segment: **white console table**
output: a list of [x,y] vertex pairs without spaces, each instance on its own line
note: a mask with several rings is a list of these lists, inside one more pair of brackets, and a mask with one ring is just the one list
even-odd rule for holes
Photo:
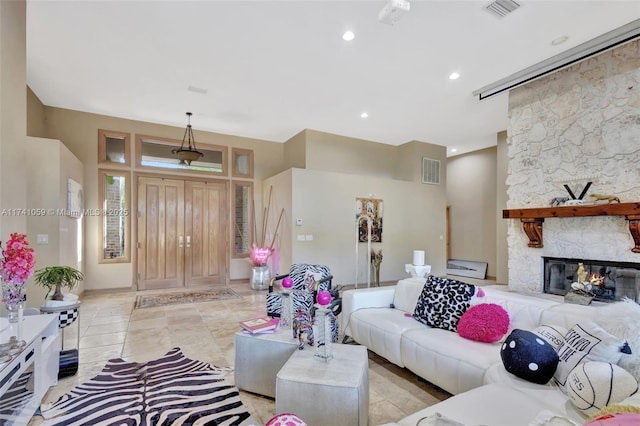
[[[0,364],[0,424],[15,425],[27,425],[38,408],[42,399],[49,388],[57,383],[59,356],[61,341],[58,331],[58,315],[36,315],[32,316],[24,316],[21,324],[17,323],[9,323],[7,318],[0,318],[0,343],[7,343],[12,336],[25,341],[26,345],[23,350],[8,362]],[[25,386],[20,379],[24,373],[33,373],[32,385]],[[17,387],[22,387],[29,390],[21,391]]]

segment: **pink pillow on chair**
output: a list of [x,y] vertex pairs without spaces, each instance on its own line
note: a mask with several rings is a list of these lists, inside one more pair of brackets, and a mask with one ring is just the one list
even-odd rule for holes
[[509,316],[505,309],[499,305],[491,303],[482,303],[471,307],[464,312],[457,326],[457,331],[460,336],[471,340],[490,343],[498,341],[507,333],[510,321]]

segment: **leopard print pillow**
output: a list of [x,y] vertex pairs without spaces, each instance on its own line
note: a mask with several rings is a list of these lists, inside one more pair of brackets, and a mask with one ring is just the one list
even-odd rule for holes
[[424,286],[415,308],[413,317],[420,322],[431,327],[444,329],[455,332],[460,318],[469,307],[472,298],[476,292],[476,287],[472,285],[460,281],[430,276]]

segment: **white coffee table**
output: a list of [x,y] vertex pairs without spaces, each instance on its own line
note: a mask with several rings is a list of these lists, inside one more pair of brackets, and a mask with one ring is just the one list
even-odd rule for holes
[[328,363],[314,356],[315,348],[308,346],[301,350],[294,352],[278,373],[276,381],[276,414],[285,413],[293,413],[310,425],[335,425],[346,426],[351,425],[366,426],[368,422],[369,394],[368,377],[368,356],[366,346],[333,344],[333,358]]
[[275,333],[267,334],[246,334],[241,331],[235,332],[235,361],[234,372],[235,384],[239,389],[274,398],[276,391],[276,376],[278,372],[293,353],[297,350],[298,342],[293,336],[291,329],[278,329]]

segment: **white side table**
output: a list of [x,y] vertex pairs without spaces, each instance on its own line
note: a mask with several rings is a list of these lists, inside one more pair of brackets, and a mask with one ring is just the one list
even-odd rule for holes
[[406,272],[411,275],[409,276],[412,277],[420,277],[420,278],[424,277],[431,272],[431,265],[425,265],[417,266],[419,265],[406,264],[405,267],[405,272]]
[[239,389],[274,398],[276,393],[276,375],[291,355],[297,350],[298,340],[293,338],[293,331],[289,328],[280,328],[273,333],[257,334],[248,334],[241,331],[236,332],[234,337],[235,347],[235,355],[234,376],[235,384]]
[[[42,313],[57,314],[58,320],[58,326],[62,331],[62,349],[60,354],[58,378],[62,378],[76,374],[79,366],[79,352],[80,330],[80,313],[79,308],[81,303],[78,301],[76,302],[59,303],[54,305],[43,305],[39,308]],[[66,327],[77,321],[76,328],[76,344],[74,349],[65,349],[65,340],[64,336]]]
[[276,387],[276,414],[287,413],[294,413],[309,425],[367,426],[368,422],[369,396],[368,367],[368,356],[366,347],[355,345],[333,344],[333,358],[328,362],[323,361],[314,356],[315,350],[311,347],[296,351],[277,374]]

